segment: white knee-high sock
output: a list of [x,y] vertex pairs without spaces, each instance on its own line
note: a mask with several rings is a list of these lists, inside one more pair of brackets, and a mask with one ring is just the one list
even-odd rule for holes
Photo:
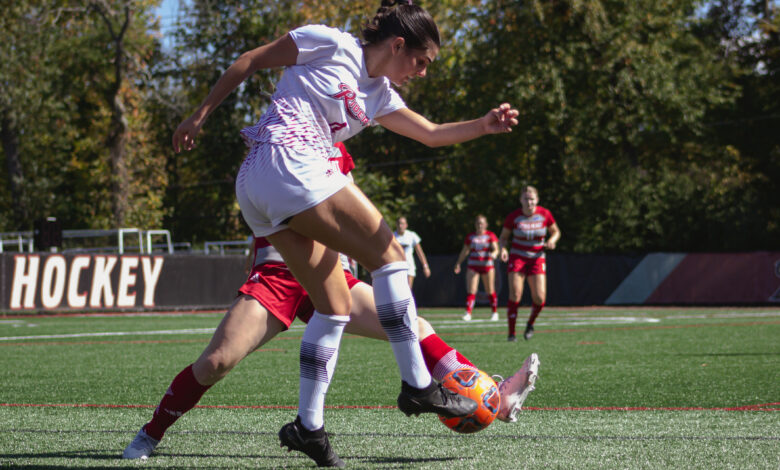
[[409,287],[407,278],[408,266],[406,262],[395,262],[386,265],[372,272],[374,297],[380,322],[390,341],[400,372],[402,380],[415,388],[424,388],[430,385],[432,379],[426,367],[418,341],[418,331],[416,307]]
[[335,370],[342,333],[350,317],[337,315],[324,315],[315,311],[310,320],[304,332],[301,344],[300,359],[299,414],[302,424],[309,430],[315,430],[321,428],[324,424],[324,403],[329,384]]

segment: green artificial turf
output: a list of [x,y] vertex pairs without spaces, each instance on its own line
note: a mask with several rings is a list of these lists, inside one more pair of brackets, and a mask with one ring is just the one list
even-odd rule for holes
[[[517,423],[496,422],[478,434],[458,436],[432,416],[408,418],[393,408],[400,384],[398,371],[388,343],[345,335],[337,370],[327,398],[326,423],[334,447],[351,468],[772,468],[780,468],[780,309],[546,308],[537,323],[537,333],[531,341],[507,342],[505,322],[460,322],[461,310],[443,309],[421,310],[445,340],[489,374],[512,375],[529,353],[538,352],[541,362],[539,381]],[[302,328],[292,328],[248,357],[169,430],[155,455],[144,463],[119,460],[122,450],[149,417],[175,375],[199,356],[222,315],[34,316],[2,317],[0,327],[0,467],[31,468],[101,467],[282,468],[314,467],[304,455],[279,449],[276,431],[295,416],[298,392],[298,351]],[[488,317],[481,308],[474,318]]]

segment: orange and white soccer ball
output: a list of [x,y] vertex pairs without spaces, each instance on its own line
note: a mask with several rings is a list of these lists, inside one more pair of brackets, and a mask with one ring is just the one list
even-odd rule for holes
[[500,407],[500,397],[497,384],[486,372],[474,369],[459,369],[449,373],[442,379],[441,384],[448,389],[473,400],[478,404],[477,410],[473,413],[464,417],[448,418],[439,416],[440,420],[449,428],[459,433],[475,433],[485,428],[495,419]]

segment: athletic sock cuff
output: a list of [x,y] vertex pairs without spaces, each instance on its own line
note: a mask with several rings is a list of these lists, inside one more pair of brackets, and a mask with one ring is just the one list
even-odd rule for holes
[[329,323],[335,325],[346,325],[350,320],[350,315],[325,315],[318,312],[314,311],[312,318],[316,316],[321,320]]
[[372,279],[379,277],[387,276],[396,272],[403,271],[408,271],[409,267],[406,261],[400,261],[387,264],[371,272]]

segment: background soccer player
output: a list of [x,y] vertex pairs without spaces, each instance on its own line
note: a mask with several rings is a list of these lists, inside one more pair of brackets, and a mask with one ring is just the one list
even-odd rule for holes
[[[506,218],[499,238],[501,260],[507,263],[509,287],[509,296],[507,309],[508,325],[508,341],[516,341],[515,330],[517,311],[523,293],[523,283],[527,278],[532,298],[532,308],[523,337],[528,341],[534,334],[534,322],[544,307],[546,300],[546,263],[545,250],[554,250],[561,236],[561,232],[550,211],[538,205],[539,197],[538,190],[532,186],[524,186],[520,197],[521,207],[510,213]],[[509,241],[511,234],[511,246]]]
[[466,275],[467,296],[466,301],[466,312],[463,318],[464,322],[471,320],[479,282],[481,280],[484,288],[489,297],[492,314],[491,321],[498,321],[497,304],[497,295],[495,289],[495,280],[494,259],[499,255],[498,238],[492,231],[487,230],[487,218],[481,214],[476,217],[475,224],[475,231],[467,235],[462,249],[455,264],[454,273],[459,274],[461,270],[460,265],[468,255]]

